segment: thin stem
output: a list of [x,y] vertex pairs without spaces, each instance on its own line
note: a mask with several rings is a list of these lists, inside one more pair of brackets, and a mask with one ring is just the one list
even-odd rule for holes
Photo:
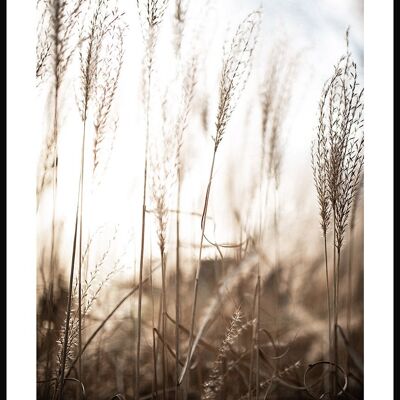
[[[256,320],[254,336],[256,348],[256,400],[259,396],[259,386],[260,370],[259,353],[260,349],[259,344],[260,314],[261,281],[260,268],[260,259],[257,266],[257,276],[256,295],[257,299]],[[264,203],[261,202],[263,189],[264,165],[265,161],[265,127],[263,126],[261,137],[262,144],[262,148],[260,168],[260,181],[259,194],[260,198],[259,223],[259,234],[258,241],[260,246],[261,244],[265,220],[264,218],[263,207],[266,211],[269,185],[269,179],[267,183]],[[249,386],[249,400],[251,400],[252,394],[252,387],[251,389],[252,382],[253,360],[253,355],[254,347],[252,347]]]
[[143,190],[142,213],[141,242],[141,246],[139,270],[139,284],[138,307],[137,343],[136,354],[136,369],[135,392],[135,398],[139,398],[140,367],[140,357],[141,335],[142,313],[142,298],[143,292],[142,283],[144,259],[144,246],[145,236],[146,214],[147,174],[148,174],[148,152],[150,129],[150,111],[151,79],[151,59],[148,64],[147,75],[147,85],[146,108],[146,127],[145,150],[144,169]]
[[[78,348],[79,354],[81,354],[82,346],[82,250],[83,220],[83,202],[84,180],[85,152],[86,125],[86,124],[86,112],[83,127],[82,150],[81,166],[80,175],[80,188],[79,190],[80,194],[79,229],[79,257],[78,280]],[[78,366],[78,379],[82,382],[82,358],[80,356]]]
[[[275,245],[274,275],[274,284],[276,300],[274,304],[275,311],[274,314],[274,325],[276,329],[276,340],[279,346],[279,322],[280,304],[279,306],[280,297],[279,299],[280,293],[279,289],[280,283],[280,254],[279,231],[278,219],[279,207],[279,201],[278,184],[275,175],[274,198],[274,206],[273,227],[274,231]],[[278,357],[276,360],[276,370],[280,370],[280,360]],[[276,390],[278,396],[280,396],[280,386],[278,386]]]
[[196,271],[194,287],[193,298],[193,304],[192,308],[190,330],[188,352],[184,367],[181,373],[180,378],[180,383],[182,382],[188,369],[194,349],[193,348],[194,334],[194,330],[196,311],[198,292],[198,286],[201,264],[202,252],[204,237],[207,214],[209,201],[209,197],[210,193],[215,162],[216,156],[217,148],[215,145],[214,149],[209,178],[205,199],[202,218],[201,227],[201,235],[199,253],[198,261]]
[[260,320],[261,311],[260,313],[261,288],[261,284],[260,269],[258,264],[257,288],[257,308],[256,331],[256,338],[255,336],[256,344],[256,395],[256,399],[259,399],[260,377],[260,368],[259,345],[259,340]]
[[[275,286],[275,293],[276,297],[275,308],[274,322],[278,333],[279,331],[279,321],[278,317],[279,313],[279,285],[280,281],[279,277],[280,269],[280,249],[279,236],[278,215],[279,209],[278,200],[279,202],[278,193],[278,188],[279,187],[275,186],[274,191],[274,216],[273,223],[274,227],[275,245],[275,260],[274,264],[275,276],[274,282]],[[279,342],[279,336],[277,335],[278,344]]]
[[[65,323],[65,329],[61,361],[61,368],[59,384],[60,384],[59,398],[61,399],[63,391],[66,359],[68,343],[69,327],[71,313],[72,299],[73,284],[74,270],[76,251],[77,234],[78,224],[78,219],[79,201],[77,201],[77,205],[76,212],[74,233],[73,246],[71,265],[70,270],[69,289],[68,293],[67,312]],[[54,398],[56,398],[57,388],[57,383],[56,388],[54,394]]]
[[[257,327],[257,323],[253,325],[252,339],[250,353],[250,364],[249,373],[248,386],[249,400],[251,400],[252,394],[253,373],[254,367],[254,349],[256,346],[256,340],[257,335],[256,331]],[[253,319],[256,314],[256,319],[257,317],[256,304],[258,293],[259,295],[258,287],[259,283],[258,279],[258,275],[257,273],[257,278],[252,307],[251,310]],[[258,270],[259,268],[259,263],[258,265]]]
[[175,348],[176,360],[175,364],[176,374],[176,381],[175,400],[179,400],[179,371],[180,349],[180,331],[179,327],[180,319],[180,211],[181,181],[181,170],[178,165],[177,172],[177,204],[176,225],[176,260],[175,283],[175,288],[176,292],[175,295],[176,299],[175,312]]
[[[352,308],[351,306],[352,302],[352,275],[353,253],[354,229],[354,228],[351,224],[350,229],[350,237],[348,249],[349,254],[348,258],[347,275],[347,313],[346,324],[347,338],[350,343],[351,341],[351,320],[352,314],[351,316]],[[347,355],[347,373],[349,370],[349,363],[350,359]]]
[[149,276],[150,280],[152,311],[152,343],[153,365],[153,376],[152,381],[153,389],[153,393],[155,393],[155,398],[158,399],[157,390],[158,385],[157,374],[157,344],[155,336],[156,329],[155,324],[155,301],[153,281],[152,264],[153,260],[152,256],[152,252],[151,239],[150,242],[150,254],[149,258],[150,270],[150,274]]
[[54,284],[56,266],[54,262],[54,258],[56,237],[56,227],[55,229],[56,221],[56,208],[57,196],[58,174],[58,85],[56,82],[54,105],[54,122],[53,126],[54,148],[53,183],[53,192],[52,215],[51,242],[50,265],[50,290],[51,300],[52,300]]
[[156,329],[153,321],[152,337],[153,349],[153,388],[154,386],[153,393],[155,393],[155,394],[154,398],[158,399],[157,390],[158,383],[157,380],[157,358],[156,339]]
[[[84,124],[84,131],[82,140],[81,159],[81,171],[79,181],[78,197],[76,211],[74,234],[72,256],[70,272],[69,289],[68,294],[67,313],[65,323],[65,329],[61,363],[60,382],[59,398],[62,399],[64,386],[65,374],[65,367],[67,354],[68,342],[69,329],[71,313],[72,301],[73,283],[75,260],[76,256],[77,240],[79,220],[79,215],[81,195],[81,191],[83,183],[83,173],[82,175],[84,160],[85,134],[86,130]],[[83,352],[83,350],[79,349],[80,356]],[[57,392],[57,387],[55,391],[55,397]]]
[[336,368],[335,366],[336,385],[338,384],[337,381],[337,366],[339,361],[338,346],[338,339],[337,330],[338,326],[339,310],[339,290],[340,284],[339,273],[340,265],[341,253],[341,249],[342,248],[338,247],[337,252],[337,262],[336,275],[337,273],[336,282],[337,280],[336,287],[336,312],[334,316],[334,356],[335,362]]
[[[58,89],[59,85],[56,78],[55,88],[54,109],[53,136],[54,140],[53,149],[54,153],[53,178],[53,191],[52,214],[51,237],[50,266],[50,278],[48,294],[48,311],[51,316],[51,320],[53,320],[54,289],[56,270],[57,267],[54,256],[55,252],[56,232],[56,212],[58,176],[58,148],[57,144],[58,136]],[[48,347],[46,367],[46,381],[50,378],[52,367],[52,357],[51,355],[52,349],[50,345]]]
[[[158,353],[159,343],[161,338],[160,337],[160,330],[162,329],[163,307],[162,302],[163,304],[163,293],[160,293],[159,298],[159,305],[157,320],[157,326],[154,330],[153,333],[157,335],[157,340],[156,345],[157,343],[156,354],[156,362],[157,364]],[[164,371],[162,368],[162,378],[164,382],[163,375],[164,377]],[[160,341],[164,343],[164,340],[163,339]]]
[[162,331],[162,360],[163,382],[163,387],[162,385],[163,393],[163,400],[167,399],[166,398],[166,391],[167,369],[166,348],[165,344],[166,338],[166,319],[167,309],[166,286],[166,259],[165,252],[163,246],[160,246],[161,263],[162,279],[162,325],[161,323]]
[[335,342],[337,337],[335,334],[336,328],[335,330],[336,315],[337,309],[336,311],[337,304],[336,297],[337,293],[336,289],[337,281],[337,276],[336,269],[337,271],[336,258],[336,226],[335,205],[334,201],[332,205],[333,213],[333,315],[334,323],[332,328],[333,330],[332,344],[333,360],[335,371],[332,378],[332,385],[331,383],[333,397],[336,397],[337,392],[336,388],[337,384],[337,373],[336,364],[337,366],[336,354],[334,350],[337,347]]
[[329,356],[328,357],[328,361],[331,362],[332,360],[332,348],[331,327],[332,323],[331,310],[331,298],[330,294],[329,277],[328,259],[327,248],[327,238],[326,229],[324,232],[324,244],[325,266],[326,280],[327,294],[327,298],[328,320],[328,352]]

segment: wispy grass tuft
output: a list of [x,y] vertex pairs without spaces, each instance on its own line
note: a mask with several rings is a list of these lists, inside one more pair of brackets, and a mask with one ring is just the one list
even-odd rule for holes
[[[337,331],[339,315],[339,300],[341,253],[348,221],[359,183],[363,168],[364,157],[363,152],[364,145],[363,128],[363,93],[358,80],[357,64],[352,60],[349,48],[348,30],[346,34],[347,52],[339,61],[335,67],[332,78],[326,83],[321,97],[317,141],[313,148],[313,164],[314,176],[320,208],[321,225],[325,243],[325,258],[327,271],[326,232],[330,224],[331,214],[333,221],[333,325],[330,329],[331,333],[331,354],[334,366],[338,365],[338,354]],[[337,372],[334,373],[331,389],[333,396],[337,396]]]
[[226,331],[224,338],[218,349],[217,357],[213,364],[209,377],[204,384],[203,394],[201,398],[205,400],[212,400],[217,398],[223,386],[223,363],[229,350],[231,345],[236,341],[240,333],[240,329],[243,317],[240,308],[237,308],[234,312],[229,326]]

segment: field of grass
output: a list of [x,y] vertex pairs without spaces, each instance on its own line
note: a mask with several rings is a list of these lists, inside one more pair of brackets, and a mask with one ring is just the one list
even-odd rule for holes
[[[107,0],[38,0],[36,87],[43,106],[43,145],[38,167],[37,192],[37,399],[66,399],[363,399],[363,170],[364,158],[362,69],[352,51],[352,32],[350,28],[340,34],[341,52],[329,55],[333,61],[321,81],[311,78],[318,67],[307,62],[307,49],[297,45],[289,30],[267,36],[264,19],[269,10],[251,2],[240,7],[190,0],[138,0],[134,2]],[[300,120],[311,121],[309,132],[302,132],[307,123],[297,124]]]

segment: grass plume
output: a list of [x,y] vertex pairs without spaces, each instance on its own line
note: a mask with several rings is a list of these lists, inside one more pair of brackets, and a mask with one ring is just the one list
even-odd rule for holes
[[[346,53],[339,61],[335,67],[332,77],[325,86],[321,97],[317,141],[314,145],[313,160],[314,179],[316,185],[320,210],[321,226],[326,244],[326,232],[330,224],[331,214],[333,221],[333,302],[332,306],[333,314],[333,326],[329,329],[332,333],[331,353],[334,365],[338,365],[338,354],[337,331],[339,312],[339,299],[341,252],[349,217],[356,193],[363,167],[363,149],[364,145],[363,130],[363,92],[358,81],[357,66],[351,57],[349,48]],[[335,373],[331,388],[333,396],[337,396],[337,373]],[[327,257],[325,248],[326,270],[327,268]],[[348,48],[348,30],[346,36]]]

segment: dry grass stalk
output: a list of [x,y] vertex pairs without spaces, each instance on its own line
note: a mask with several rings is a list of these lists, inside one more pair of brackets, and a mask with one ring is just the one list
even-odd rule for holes
[[[161,139],[156,142],[152,143],[150,156],[151,162],[151,195],[154,206],[154,212],[157,222],[157,230],[158,244],[160,252],[162,280],[161,325],[161,336],[165,339],[166,335],[167,295],[166,277],[167,255],[167,237],[169,216],[169,212],[172,194],[176,180],[176,160],[175,155],[177,151],[177,138],[167,115],[167,101],[166,96],[162,106],[162,118],[163,122]],[[166,395],[167,365],[165,340],[163,340],[162,345],[163,390],[163,399]]]
[[151,93],[153,65],[155,48],[160,24],[163,18],[166,8],[168,4],[168,0],[137,0],[137,4],[142,30],[143,39],[145,46],[145,50],[143,78],[143,88],[146,124],[143,181],[142,221],[141,234],[141,243],[139,273],[139,286],[137,334],[135,380],[135,397],[139,399],[140,365],[141,335],[142,313],[142,300],[143,292],[142,283],[144,260],[144,247],[146,219],[147,185],[148,163],[149,142],[150,134],[150,115]]
[[[180,217],[182,178],[184,168],[182,156],[182,148],[184,135],[187,129],[188,119],[191,109],[196,82],[197,70],[197,57],[194,50],[192,57],[186,62],[182,58],[182,44],[187,12],[190,0],[176,0],[175,4],[174,23],[173,27],[175,35],[174,39],[175,53],[177,60],[177,80],[181,85],[182,100],[180,103],[175,125],[175,132],[177,144],[176,149],[176,178],[177,182],[176,195],[176,225],[175,229],[176,233],[175,268],[175,352],[176,356],[175,361],[175,399],[178,400],[180,393],[179,378],[180,364],[179,366],[180,352],[180,331],[179,327],[180,317],[180,306],[181,302],[180,295],[180,281],[181,277],[180,266]],[[183,80],[179,78],[180,72],[183,76]]]
[[[83,126],[79,184],[75,223],[75,228],[70,275],[70,281],[66,320],[65,324],[64,349],[62,357],[60,379],[60,398],[62,397],[63,391],[65,370],[66,352],[68,344],[68,334],[71,309],[72,284],[73,280],[76,253],[78,252],[78,342],[79,355],[82,353],[82,292],[83,230],[83,215],[85,156],[88,111],[96,91],[98,83],[97,78],[104,63],[103,53],[104,49],[104,44],[108,34],[114,30],[113,27],[120,19],[122,14],[116,9],[110,11],[108,7],[108,3],[103,0],[98,0],[88,25],[83,31],[82,44],[80,51],[80,69],[81,73],[80,82],[81,96],[78,104]],[[78,375],[81,381],[82,370],[81,357],[79,358]],[[79,243],[78,240],[78,229],[79,231]]]
[[177,144],[176,147],[176,157],[175,161],[176,167],[177,192],[176,201],[176,234],[175,285],[176,289],[175,298],[175,318],[176,322],[175,327],[175,342],[176,362],[175,366],[176,370],[176,385],[175,398],[178,399],[179,393],[179,378],[180,340],[180,332],[179,328],[180,318],[180,213],[181,195],[182,173],[182,162],[181,151],[184,135],[187,129],[188,122],[188,118],[191,108],[196,81],[197,69],[196,57],[192,57],[190,63],[187,67],[182,84],[182,90],[183,98],[177,118],[175,130]]
[[[329,196],[328,185],[328,173],[327,169],[328,161],[328,151],[327,138],[324,134],[326,116],[325,105],[328,100],[328,92],[325,87],[320,100],[319,109],[319,119],[317,133],[317,141],[312,143],[312,164],[314,183],[316,188],[320,213],[320,223],[323,235],[324,243],[325,270],[327,297],[328,321],[329,362],[332,360],[332,340],[331,333],[332,327],[331,302],[331,298],[329,278],[329,271],[327,247],[327,232],[330,225],[332,210]],[[327,85],[331,85],[332,79]],[[336,73],[333,78],[335,80]]]
[[[37,3],[37,8],[40,15],[38,27],[36,76],[40,83],[49,78],[50,82],[52,100],[51,107],[52,123],[51,130],[47,136],[39,167],[38,179],[36,193],[38,209],[43,192],[47,185],[52,184],[52,203],[50,253],[50,271],[48,297],[49,310],[53,308],[53,302],[55,278],[58,272],[55,256],[56,251],[55,247],[57,242],[56,233],[57,205],[58,179],[58,154],[59,120],[61,109],[62,92],[61,91],[67,70],[72,60],[77,43],[74,31],[79,24],[81,11],[85,0],[44,0]],[[48,379],[52,369],[51,364],[46,373]],[[49,352],[48,358],[52,358]]]
[[[352,60],[348,49],[346,54],[341,58],[336,66],[332,77],[325,86],[322,94],[320,106],[320,120],[318,128],[317,143],[314,147],[313,167],[320,207],[321,224],[324,235],[329,225],[330,213],[333,218],[333,318],[333,325],[331,329],[333,333],[331,348],[334,364],[338,366],[338,354],[337,331],[339,312],[339,287],[341,252],[349,217],[356,193],[363,167],[363,149],[364,145],[363,130],[363,89],[360,89],[356,64]],[[331,389],[334,397],[337,393],[337,372],[334,373]],[[348,46],[348,30],[346,36]]]
[[[79,322],[79,353],[81,353],[82,345],[82,257],[84,193],[85,171],[85,155],[88,112],[92,102],[98,99],[97,104],[95,124],[95,132],[97,139],[105,126],[118,82],[119,74],[122,63],[122,38],[123,30],[118,24],[122,15],[117,8],[110,10],[110,5],[104,0],[98,0],[89,24],[84,29],[82,35],[82,43],[80,51],[81,89],[81,98],[78,104],[83,124],[81,159],[80,184],[79,191],[80,195],[79,208],[79,241],[78,300]],[[117,31],[120,39],[116,55],[116,73],[113,79],[110,79],[109,85],[104,86],[102,81],[104,72],[111,72],[111,66],[114,60],[110,59],[107,53],[108,47],[104,45],[108,40],[113,38]],[[79,358],[79,380],[82,374],[81,358]]]
[[195,278],[189,342],[187,358],[179,381],[182,382],[191,359],[193,350],[194,329],[197,303],[198,285],[202,256],[202,248],[204,237],[208,206],[216,156],[217,151],[225,133],[227,124],[235,108],[240,95],[246,85],[251,68],[252,55],[256,45],[261,17],[261,13],[257,11],[248,15],[238,27],[230,45],[229,50],[223,64],[220,82],[219,104],[216,122],[216,133],[213,138],[214,144],[213,156],[205,199],[201,225],[201,234],[199,255]]
[[[176,0],[173,25],[174,33],[174,47],[177,60],[177,80],[181,85],[182,97],[175,123],[176,147],[176,178],[177,182],[176,195],[176,225],[175,229],[176,233],[175,272],[175,376],[176,383],[175,395],[175,399],[178,400],[180,395],[179,376],[180,366],[179,362],[180,358],[180,331],[179,327],[180,319],[180,274],[180,216],[181,194],[183,167],[183,163],[181,151],[183,143],[184,135],[187,129],[188,119],[191,109],[196,82],[197,68],[197,56],[193,55],[187,63],[183,61],[181,51],[184,28],[185,28],[186,16],[190,0]],[[182,83],[180,78],[183,75]]]

